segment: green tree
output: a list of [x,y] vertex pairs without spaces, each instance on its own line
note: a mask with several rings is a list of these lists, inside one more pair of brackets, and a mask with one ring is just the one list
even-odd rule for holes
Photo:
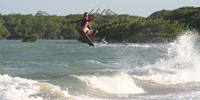
[[46,26],[47,29],[45,33],[45,37],[48,39],[58,39],[58,37],[60,32],[59,28],[61,27],[56,23],[48,22],[48,24]]
[[11,36],[11,34],[3,25],[4,22],[1,18],[0,21],[0,39],[5,39],[10,36]]

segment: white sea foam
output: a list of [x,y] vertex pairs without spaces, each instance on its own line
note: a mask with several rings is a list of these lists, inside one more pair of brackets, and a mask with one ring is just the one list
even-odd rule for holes
[[15,77],[17,78],[13,78],[7,75],[6,75],[1,76],[0,74],[0,91],[1,89],[0,95],[0,99],[5,100],[27,100],[42,99],[40,98],[35,98],[33,97],[29,98],[30,95],[37,93],[38,90],[39,92],[39,88],[38,86],[34,86],[30,84],[36,83],[34,81],[22,79]]
[[165,94],[153,95],[146,95],[144,96],[145,95],[140,96],[136,96],[134,97],[135,99],[133,100],[199,100],[200,94],[200,92],[198,91],[196,92],[191,92],[177,93],[169,93]]
[[35,100],[52,99],[69,98],[68,91],[64,90],[61,90],[60,87],[47,83],[38,82],[33,80],[26,79],[17,77],[11,77],[7,75],[0,75],[0,99],[3,100]]
[[90,87],[101,90],[102,91],[109,93],[124,94],[135,94],[144,93],[144,90],[143,89],[138,87],[134,82],[133,79],[126,74],[122,72],[115,72],[109,75],[101,75],[97,76],[93,75],[79,76],[74,76],[76,77],[87,84]]
[[152,47],[150,45],[146,44],[142,44],[134,43],[136,44],[130,43],[129,42],[128,47],[138,47],[147,48]]

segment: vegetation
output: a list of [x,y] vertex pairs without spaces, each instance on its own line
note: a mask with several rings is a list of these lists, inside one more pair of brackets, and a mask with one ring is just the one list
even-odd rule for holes
[[[91,24],[92,28],[100,31],[96,36],[92,38],[94,42],[95,41],[101,41],[102,38],[106,36],[106,40],[110,42],[120,42],[124,40],[128,42],[162,42],[171,41],[184,30],[187,30],[193,28],[200,32],[200,7],[181,7],[183,8],[176,9],[171,11],[167,10],[158,11],[146,18],[137,16],[125,15],[119,15],[115,13],[109,9],[106,12],[106,14],[100,17],[96,18],[96,21]],[[38,11],[35,16],[30,14],[28,15],[15,14],[3,15],[0,14],[0,39],[18,39],[29,40],[31,36],[32,38],[37,35],[39,39],[78,39],[80,36],[76,30],[76,26],[81,24],[70,24],[64,25],[63,23],[66,21],[73,21],[78,20],[83,18],[83,14],[79,14],[63,16],[50,15],[43,11]],[[90,17],[92,18],[92,14]]]
[[22,40],[22,42],[36,42],[38,38],[39,37],[35,34],[31,35],[29,35],[25,36]]

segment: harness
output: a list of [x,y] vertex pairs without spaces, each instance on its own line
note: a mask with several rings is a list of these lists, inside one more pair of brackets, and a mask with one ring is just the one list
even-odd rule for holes
[[[84,23],[81,23],[81,27],[85,27],[83,26],[85,25],[87,21]],[[86,27],[90,29],[90,24]],[[91,23],[91,21],[89,21],[87,22]]]

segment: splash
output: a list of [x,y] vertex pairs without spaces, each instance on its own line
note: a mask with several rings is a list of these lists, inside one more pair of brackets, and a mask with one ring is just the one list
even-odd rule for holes
[[147,75],[139,76],[132,76],[143,80],[147,80],[152,81],[159,84],[169,85],[173,85],[183,83],[196,82],[200,82],[200,77],[198,73],[200,73],[199,69],[200,63],[200,54],[199,54],[195,44],[197,41],[198,37],[199,37],[197,32],[192,31],[188,31],[186,32],[177,38],[174,42],[164,48],[167,48],[168,54],[168,58],[162,59],[154,64],[152,65],[148,65],[142,68],[147,71],[145,72],[148,72]]
[[171,43],[171,45],[168,49],[168,54],[170,59],[171,57],[174,63],[173,64],[178,66],[174,66],[172,67],[181,68],[190,68],[194,67],[193,68],[197,67],[200,64],[199,59],[200,61],[199,55],[196,49],[195,48],[195,43],[199,36],[198,37],[198,33],[190,31],[185,32],[182,36],[179,36],[175,42]]

